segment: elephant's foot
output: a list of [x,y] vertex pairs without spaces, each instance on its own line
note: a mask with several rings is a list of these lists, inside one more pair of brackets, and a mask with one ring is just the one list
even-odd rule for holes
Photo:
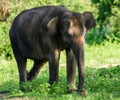
[[27,76],[27,81],[31,81],[35,79],[37,75],[36,73],[28,73]]
[[78,90],[78,94],[84,96],[85,96],[89,93],[86,92],[88,91],[83,89],[82,91]]
[[69,84],[68,91],[68,93],[70,93],[74,91],[77,91],[77,89],[75,85],[76,84]]

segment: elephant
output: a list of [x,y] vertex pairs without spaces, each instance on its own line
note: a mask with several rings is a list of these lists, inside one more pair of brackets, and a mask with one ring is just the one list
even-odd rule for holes
[[[11,26],[9,33],[12,49],[18,68],[20,85],[23,82],[31,81],[36,78],[40,70],[47,61],[48,61],[49,67],[49,83],[53,85],[53,82],[58,82],[59,66],[60,52],[63,50],[67,51],[66,52],[66,68],[67,84],[71,86],[70,91],[74,91],[75,89],[79,93],[85,92],[84,91],[83,87],[85,78],[84,73],[84,48],[85,36],[88,30],[95,26],[96,24],[95,19],[92,13],[93,12],[86,11],[82,13],[78,12],[74,12],[69,10],[64,6],[60,5],[62,6],[42,6],[25,10],[16,16]],[[34,61],[34,62],[33,66],[29,72],[26,71],[26,67],[27,59],[30,59]],[[76,67],[78,67],[78,86],[76,89]]]

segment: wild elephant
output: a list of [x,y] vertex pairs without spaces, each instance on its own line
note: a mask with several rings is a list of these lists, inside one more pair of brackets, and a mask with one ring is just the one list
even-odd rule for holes
[[[49,65],[49,82],[51,85],[54,81],[57,82],[58,80],[58,76],[59,64],[60,52],[65,49],[66,51],[67,74],[67,81],[70,86],[71,84],[71,91],[76,89],[75,81],[76,65],[77,63],[78,69],[78,88],[77,90],[79,93],[84,92],[83,88],[84,80],[84,44],[86,32],[90,29],[95,26],[95,20],[92,13],[90,12],[86,12],[82,13],[69,11],[66,7],[62,6],[42,6],[40,7],[34,8],[26,10],[20,13],[14,20],[12,25],[10,29],[10,38],[13,51],[17,63],[20,79],[20,83],[25,82],[29,80],[33,80],[38,74],[43,65],[48,61]],[[26,69],[26,65],[27,59],[31,59],[35,62],[31,70],[27,74]]]

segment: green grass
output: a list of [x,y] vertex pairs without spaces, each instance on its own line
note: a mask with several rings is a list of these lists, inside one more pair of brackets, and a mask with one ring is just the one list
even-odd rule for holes
[[[120,50],[120,44],[113,44],[107,43],[103,46],[104,45],[91,46],[85,45],[85,60],[86,64],[85,71],[85,83],[84,88],[88,90],[88,95],[86,96],[81,96],[74,92],[70,94],[67,93],[66,74],[65,59],[65,52],[62,53],[60,61],[59,77],[59,81],[57,85],[55,82],[51,88],[48,82],[48,64],[47,64],[42,68],[38,78],[31,82],[27,82],[27,83],[23,85],[26,90],[26,92],[22,92],[19,87],[18,71],[17,70],[16,64],[14,59],[10,61],[1,58],[0,63],[1,63],[0,70],[0,91],[4,92],[6,91],[10,91],[10,93],[3,96],[2,95],[2,99],[9,100],[15,99],[22,100],[20,99],[29,100],[29,99],[36,100],[75,100],[120,100],[120,54],[119,56]],[[31,68],[32,63],[29,59],[27,70]],[[78,76],[76,74],[76,80]]]

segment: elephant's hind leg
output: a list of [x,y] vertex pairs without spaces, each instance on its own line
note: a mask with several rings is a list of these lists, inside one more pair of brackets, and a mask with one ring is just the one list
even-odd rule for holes
[[46,62],[45,60],[42,60],[38,61],[34,61],[34,63],[33,67],[27,75],[27,80],[30,81],[31,81],[36,78],[40,70]]

